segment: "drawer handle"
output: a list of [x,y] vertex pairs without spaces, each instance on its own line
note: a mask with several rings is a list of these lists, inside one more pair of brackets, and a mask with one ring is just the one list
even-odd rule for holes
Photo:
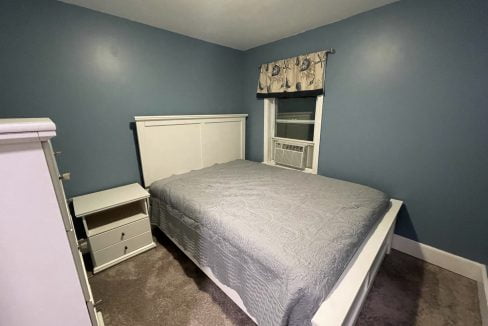
[[125,234],[123,231],[121,234],[121,240],[124,238]]
[[70,172],[66,172],[68,173],[64,173],[60,175],[59,176],[59,180],[65,181],[69,181],[71,177],[71,176]]
[[124,249],[124,254],[127,252],[128,248],[128,246],[125,246]]

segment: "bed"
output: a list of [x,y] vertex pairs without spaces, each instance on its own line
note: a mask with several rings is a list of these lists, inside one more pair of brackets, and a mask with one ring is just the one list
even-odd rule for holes
[[[396,215],[401,203],[374,189],[347,182],[244,160],[245,116],[239,115],[214,116],[136,117],[139,146],[145,186],[150,186],[151,200],[151,222],[157,226],[215,282],[230,298],[259,325],[330,325],[353,324],[384,255],[389,249]],[[176,161],[191,165],[183,168]],[[186,161],[193,154],[193,161]]]

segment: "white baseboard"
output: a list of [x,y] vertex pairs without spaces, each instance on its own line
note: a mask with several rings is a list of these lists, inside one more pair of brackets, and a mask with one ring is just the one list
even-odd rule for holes
[[482,277],[481,270],[484,265],[444,251],[435,248],[409,239],[395,234],[393,238],[392,247],[397,250],[415,257],[453,272],[474,280],[480,282],[482,281]]
[[395,234],[393,237],[392,248],[420,259],[432,264],[474,280],[478,283],[478,292],[483,325],[484,326],[488,326],[488,282],[486,266],[477,262],[437,249],[428,245],[423,244]]

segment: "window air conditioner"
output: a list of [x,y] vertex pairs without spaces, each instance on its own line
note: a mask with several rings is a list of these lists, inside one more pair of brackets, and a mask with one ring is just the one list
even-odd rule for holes
[[274,160],[276,164],[284,165],[302,170],[306,168],[307,160],[307,155],[308,145],[285,141],[279,140],[280,141],[274,140]]

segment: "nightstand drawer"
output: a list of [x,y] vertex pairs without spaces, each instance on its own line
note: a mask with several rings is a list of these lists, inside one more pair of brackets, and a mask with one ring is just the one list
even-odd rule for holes
[[97,251],[103,249],[120,242],[129,239],[146,232],[150,231],[150,227],[149,218],[146,217],[137,221],[124,225],[89,238],[90,247],[92,251]]
[[151,232],[147,232],[140,235],[130,239],[120,242],[116,244],[106,248],[95,252],[92,252],[92,256],[95,261],[96,266],[100,266],[107,263],[112,262],[124,256],[130,255],[132,253],[140,249],[153,243]]

